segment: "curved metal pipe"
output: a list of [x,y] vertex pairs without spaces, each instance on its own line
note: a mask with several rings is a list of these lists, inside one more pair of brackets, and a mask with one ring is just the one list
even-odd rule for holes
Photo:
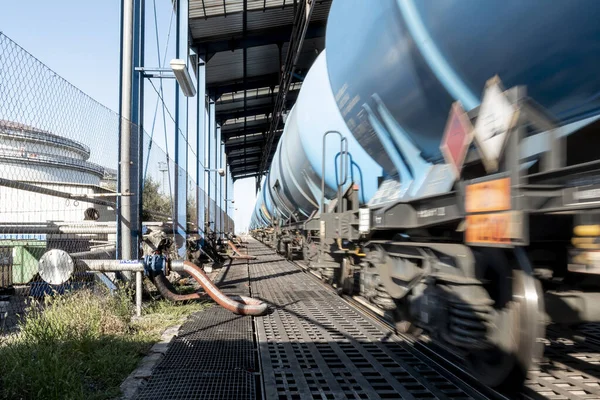
[[230,311],[236,314],[258,316],[263,315],[267,310],[267,304],[255,299],[243,296],[235,296],[235,298],[231,298],[222,293],[204,272],[201,268],[188,261],[184,261],[182,264],[176,263],[171,267],[174,271],[187,273],[195,279],[204,289],[208,295],[220,305]]
[[167,299],[174,302],[193,300],[201,299],[203,297],[198,293],[194,293],[185,295],[181,295],[176,293],[174,288],[162,272],[157,274],[152,274],[151,279],[154,284],[162,296]]

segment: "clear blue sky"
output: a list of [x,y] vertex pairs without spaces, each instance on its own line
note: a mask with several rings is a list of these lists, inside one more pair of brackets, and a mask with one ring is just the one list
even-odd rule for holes
[[[59,74],[90,96],[113,110],[118,111],[120,25],[120,0],[104,0],[100,1],[80,0],[27,0],[23,1],[3,1],[0,13],[0,30],[26,50]],[[234,188],[236,203],[235,219],[238,230],[247,226],[253,209],[255,199],[253,179],[237,181]],[[162,54],[166,46],[172,7],[171,0],[155,0],[157,8],[159,39]],[[147,0],[147,25],[146,51],[147,65],[155,66],[157,62],[153,9],[153,1]],[[145,128],[149,133],[157,97],[151,87],[147,87]],[[164,148],[162,121],[159,113],[156,125],[155,137]],[[167,62],[174,56],[174,32],[169,40],[169,52]],[[172,114],[174,111],[174,104],[169,102],[171,96],[167,85],[166,102]],[[173,134],[169,123],[166,130]]]
[[4,1],[1,7],[0,18],[0,30],[52,69],[101,103],[114,110],[118,109],[119,59],[119,46],[120,0],[91,1],[71,0],[50,1],[44,0],[27,0],[25,1]]

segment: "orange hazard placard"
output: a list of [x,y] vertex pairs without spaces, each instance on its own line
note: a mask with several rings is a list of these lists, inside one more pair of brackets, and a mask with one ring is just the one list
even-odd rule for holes
[[465,242],[470,243],[493,244],[511,244],[514,235],[512,212],[505,212],[503,213],[481,214],[467,216],[466,221]]
[[467,213],[489,212],[498,211],[505,211],[511,209],[511,189],[510,178],[507,177],[468,185],[466,188],[465,199],[465,209]]

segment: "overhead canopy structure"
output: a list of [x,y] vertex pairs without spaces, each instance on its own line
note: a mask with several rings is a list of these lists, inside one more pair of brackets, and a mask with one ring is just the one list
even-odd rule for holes
[[284,115],[293,105],[297,97],[303,78],[319,53],[324,49],[326,21],[332,0],[189,0],[189,26],[192,44],[206,63],[206,94],[215,101],[216,122],[221,125],[221,135],[233,180],[248,177],[259,177],[268,169],[282,131]]

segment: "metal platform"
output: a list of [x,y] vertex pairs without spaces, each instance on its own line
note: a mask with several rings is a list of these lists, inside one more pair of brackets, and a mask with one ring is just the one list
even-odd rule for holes
[[[359,312],[327,287],[259,242],[251,240],[247,251],[259,258],[249,261],[241,261],[224,268],[217,282],[225,293],[248,295],[269,302],[271,310],[267,316],[254,318],[237,316],[217,306],[191,316],[183,326],[165,356],[138,395],[138,399],[278,399],[482,399],[490,396],[475,385],[471,386],[417,351],[412,344],[395,335],[386,326]],[[524,398],[581,399],[599,399],[597,343],[588,341],[584,347],[549,334],[549,354],[563,355],[565,367],[560,367],[560,360],[556,359],[532,372]],[[573,368],[573,361],[586,364],[586,368]],[[598,332],[587,332],[591,337],[600,334],[600,328]],[[587,358],[582,356],[581,351],[586,350]]]
[[[256,399],[260,380],[258,372],[258,359],[252,318],[233,314],[216,304],[206,310],[192,315],[181,327],[178,334],[174,339],[164,357],[153,372],[152,376],[139,391],[136,399]],[[250,295],[247,262],[237,262],[223,269],[217,281],[221,281],[220,288],[228,294]]]

